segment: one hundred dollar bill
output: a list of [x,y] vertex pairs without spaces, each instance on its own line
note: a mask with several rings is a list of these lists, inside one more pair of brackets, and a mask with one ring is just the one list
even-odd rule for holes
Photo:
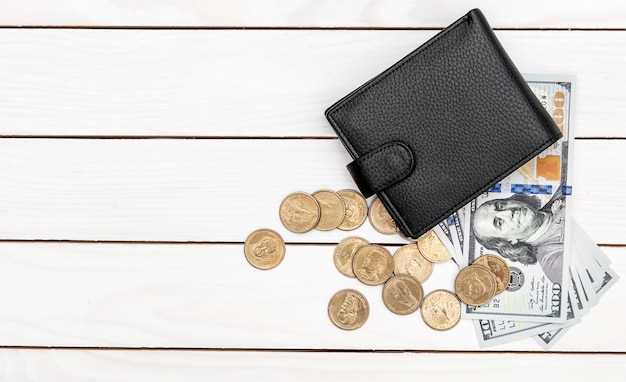
[[453,218],[449,217],[448,219],[442,221],[437,225],[433,229],[435,233],[439,238],[444,246],[451,254],[454,261],[457,265],[461,263],[461,259],[462,253],[455,246],[453,242],[452,234],[453,234],[452,230],[454,227]]
[[[524,338],[532,337],[547,351],[558,342],[572,326],[580,322],[582,317],[597,303],[599,299],[620,278],[610,267],[608,258],[579,225],[572,219],[572,231],[573,243],[570,248],[572,252],[569,276],[572,280],[568,297],[568,314],[566,323],[550,323],[528,322],[510,320],[484,319],[475,320],[474,325],[480,347],[487,347],[505,343]],[[577,268],[573,264],[590,263],[600,264],[602,271],[605,275],[604,281],[598,289],[593,288],[586,269]],[[587,279],[583,286],[579,280],[584,280]]]
[[[606,255],[593,241],[576,221],[572,219],[572,227],[573,245],[576,250],[577,257],[582,258],[585,263],[599,267],[602,276],[601,281],[592,292],[594,296],[593,300],[596,304],[599,299],[604,294],[618,281],[619,277],[615,271],[610,266],[610,260]],[[569,327],[564,327],[559,329],[541,333],[534,337],[537,342],[547,351],[566,333]]]
[[570,156],[574,137],[570,122],[574,81],[573,77],[549,76],[525,76],[527,83],[562,131],[563,137],[465,207],[464,266],[471,264],[478,257],[487,254],[495,254],[504,257],[511,270],[511,281],[507,289],[482,307],[463,305],[463,318],[550,323],[564,323],[567,319],[567,298],[570,281],[568,276],[570,236],[570,216],[567,212],[568,196],[571,192],[569,177],[571,170]]
[[568,320],[564,323],[552,323],[530,322],[510,320],[486,319],[480,319],[474,320],[474,325],[479,345],[482,348],[510,342],[517,340],[534,336],[541,336],[542,334],[557,331],[575,324],[579,322],[581,318],[576,316],[571,302],[572,298],[568,295],[568,316]]

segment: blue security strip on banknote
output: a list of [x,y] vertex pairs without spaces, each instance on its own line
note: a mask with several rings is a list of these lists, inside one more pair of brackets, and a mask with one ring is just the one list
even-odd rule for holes
[[568,299],[571,281],[568,273],[571,254],[570,229],[571,217],[567,207],[570,201],[563,195],[563,188],[570,184],[572,145],[574,137],[570,119],[574,81],[573,77],[524,76],[528,85],[563,132],[562,138],[502,180],[500,192],[486,192],[470,202],[464,209],[463,266],[468,266],[478,257],[489,254],[501,256],[511,269],[515,269],[517,282],[486,304],[478,307],[463,305],[462,318],[564,324],[568,319]]
[[511,193],[518,194],[547,194],[549,195],[553,193],[553,186],[551,185],[533,184],[529,185],[521,184],[512,184],[510,190]]

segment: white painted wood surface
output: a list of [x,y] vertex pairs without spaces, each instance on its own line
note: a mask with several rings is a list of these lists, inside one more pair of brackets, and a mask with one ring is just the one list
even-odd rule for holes
[[0,25],[111,26],[178,26],[197,27],[201,26],[240,27],[345,27],[404,28],[432,27],[439,28],[449,24],[451,17],[459,16],[471,7],[478,7],[486,13],[495,28],[624,28],[626,23],[626,6],[621,0],[600,0],[592,2],[573,2],[565,0],[544,1],[540,0],[529,0],[522,3],[491,0],[475,0],[470,4],[460,3],[456,0],[426,1],[402,0],[358,0],[342,1],[320,0],[95,0],[83,0],[78,3],[71,0],[58,0],[53,2],[44,0],[6,0],[0,3]]
[[[438,31],[408,30],[170,30],[0,29],[0,44],[3,48],[0,69],[3,91],[0,95],[0,112],[6,118],[0,129],[1,135],[124,136],[335,136],[322,112],[342,96],[385,69],[434,35]],[[624,136],[622,91],[626,86],[626,33],[615,31],[497,31],[498,36],[521,72],[529,73],[551,73],[577,75],[575,128],[577,137]]]
[[[283,198],[294,191],[314,192],[320,189],[338,190],[356,187],[345,167],[351,160],[338,139],[97,139],[3,138],[0,142],[2,176],[0,180],[0,231],[6,240],[52,240],[170,242],[242,242],[253,229],[265,226],[281,231],[286,241],[336,243],[347,235],[343,230],[313,231],[304,234],[295,234],[285,230],[279,220],[278,209]],[[626,238],[622,223],[626,210],[621,191],[626,185],[626,140],[583,140],[575,141],[572,210],[596,242],[604,244],[623,244]],[[377,233],[368,223],[351,233],[365,236],[372,242],[400,242],[401,239]]]
[[[379,297],[381,288],[364,286],[339,274],[332,263],[332,250],[340,239],[354,233],[394,249],[404,240],[376,233],[367,223],[356,231],[311,232],[303,235],[289,233],[278,221],[277,208],[289,191],[354,188],[344,166],[350,159],[322,116],[327,106],[407,53],[468,10],[457,2],[395,1],[196,1],[192,0],[48,2],[35,0],[0,2],[0,37],[0,273],[0,379],[11,381],[40,380],[278,380],[360,379],[449,376],[481,381],[488,363],[490,376],[515,380],[623,375],[626,334],[621,328],[626,309],[624,281],[619,281],[583,319],[547,354],[530,338],[480,351],[469,321],[443,334],[427,329],[418,316],[400,317],[388,312]],[[573,214],[613,261],[613,268],[622,276],[626,269],[625,180],[626,148],[624,138],[626,68],[626,6],[620,0],[585,3],[531,1],[515,4],[483,0],[472,4],[485,12],[512,59],[523,72],[576,74],[578,79],[574,120],[576,132]],[[335,290],[346,287],[361,289],[373,308],[366,326],[354,332],[339,331],[326,318],[326,303]],[[288,241],[286,260],[276,269],[264,272],[248,266],[241,245],[248,233],[262,226],[277,229]],[[451,287],[453,264],[440,264],[424,288]],[[105,26],[205,27],[201,29],[109,29]],[[94,26],[99,28],[20,28],[16,25]],[[262,27],[262,29],[213,29],[223,27]]]
[[625,368],[622,355],[605,355],[508,353],[493,354],[441,353],[318,353],[187,351],[74,350],[26,350],[0,350],[0,362],[11,367],[12,381],[90,382],[95,381],[116,381],[121,382],[147,380],[156,382],[177,380],[203,382],[209,380],[247,381],[251,380],[264,382],[285,381],[355,380],[367,382],[378,382],[392,377],[406,379],[429,377],[449,378],[457,377],[470,382],[483,382],[486,371],[493,379],[517,382],[548,379],[557,381],[564,376],[575,376],[581,380],[593,380],[597,375],[616,376],[623,374]]

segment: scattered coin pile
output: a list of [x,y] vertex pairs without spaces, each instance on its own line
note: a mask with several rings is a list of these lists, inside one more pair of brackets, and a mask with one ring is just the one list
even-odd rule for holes
[[[455,326],[461,318],[461,301],[469,305],[479,306],[487,303],[497,294],[505,290],[511,277],[508,265],[498,256],[489,255],[481,256],[471,265],[462,269],[455,278],[455,293],[440,288],[425,295],[422,285],[431,275],[435,264],[448,261],[453,257],[433,230],[415,240],[404,237],[380,200],[376,196],[369,207],[365,198],[355,190],[321,190],[310,194],[306,192],[294,192],[285,197],[279,207],[279,216],[283,225],[291,232],[304,233],[314,229],[325,231],[336,229],[350,231],[359,227],[368,219],[375,230],[383,234],[398,234],[412,243],[399,247],[393,255],[384,247],[357,236],[349,236],[339,242],[334,251],[333,260],[338,271],[344,276],[357,279],[368,286],[383,285],[382,297],[384,304],[391,312],[401,315],[411,314],[421,308],[421,316],[427,325],[436,330],[448,330]],[[362,293],[353,289],[343,289],[333,295],[328,305],[329,318],[334,325],[345,330],[354,330],[365,324],[369,315],[369,303]],[[249,263],[256,268],[265,270],[277,267],[285,256],[285,244],[281,236],[273,230],[264,228],[252,232],[245,241],[244,254]]]

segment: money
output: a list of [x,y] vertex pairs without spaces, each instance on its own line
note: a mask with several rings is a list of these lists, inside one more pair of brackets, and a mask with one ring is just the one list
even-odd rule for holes
[[351,289],[344,289],[335,293],[331,298],[328,305],[328,314],[331,322],[339,328],[345,330],[352,330],[357,329],[364,325],[368,318],[370,309],[368,302],[364,296],[358,291]]
[[389,235],[397,233],[397,228],[396,224],[391,216],[379,198],[375,197],[372,202],[369,211],[369,219],[372,226],[375,230],[383,234],[387,234]]
[[441,331],[449,330],[459,323],[461,316],[461,303],[457,296],[451,292],[443,289],[439,289],[431,292],[424,297],[421,307],[421,312],[422,318],[426,325],[433,329]]
[[397,275],[390,278],[384,285],[382,295],[385,306],[392,312],[401,315],[406,315],[417,311],[422,301],[424,294],[423,288],[420,282],[412,276],[408,275]]
[[460,300],[468,305],[475,306],[480,306],[489,302],[496,295],[496,277],[489,269],[481,265],[471,265],[462,269],[457,275],[455,279],[455,291]]
[[420,237],[417,241],[417,245],[421,253],[425,258],[434,263],[440,263],[445,262],[451,259],[452,255],[445,246],[441,240],[437,235],[434,230],[431,229],[425,234]]
[[485,267],[491,271],[496,278],[496,290],[495,294],[497,295],[501,293],[508,287],[511,275],[510,270],[506,262],[500,257],[495,255],[487,254],[481,256],[474,260],[472,264],[481,265]]
[[317,201],[319,203],[321,212],[319,221],[315,228],[322,231],[328,231],[336,228],[343,222],[345,215],[345,206],[342,198],[336,192],[329,190],[321,190],[313,193],[312,195]]
[[[463,318],[473,319],[480,346],[488,346],[532,336],[545,350],[554,345],[598,300],[620,278],[609,266],[610,261],[572,219],[566,207],[571,188],[568,184],[571,164],[573,133],[569,124],[573,84],[571,79],[529,78],[528,84],[563,132],[564,137],[464,207],[455,212],[420,238],[409,238],[402,234],[379,198],[375,196],[369,208],[366,199],[356,191],[347,189],[339,191],[320,190],[312,194],[296,192],[287,196],[280,205],[280,220],[292,232],[303,233],[315,228],[324,231],[336,228],[347,231],[358,229],[368,218],[374,230],[387,235],[398,234],[411,243],[398,248],[392,257],[387,249],[357,236],[351,236],[339,241],[332,258],[338,271],[367,285],[382,285],[382,301],[392,313],[403,315],[419,310],[426,325],[437,330],[450,330]],[[329,302],[328,313],[333,324],[345,331],[362,327],[369,315],[369,304],[357,290],[345,289],[336,293]],[[284,243],[268,229],[254,231],[243,246],[248,262],[261,269],[274,268],[284,257]],[[422,285],[430,276],[436,264],[452,259],[460,268],[454,283],[455,293],[440,288],[425,295]],[[524,245],[530,250],[515,250]]]
[[423,256],[419,250],[416,244],[407,244],[397,249],[393,256],[394,272],[396,275],[401,274],[408,274],[416,278],[419,282],[423,283],[429,278],[432,273],[434,268],[434,264]]
[[[502,320],[496,318],[475,320],[474,324],[479,344],[482,347],[492,346],[523,338],[532,337],[546,350],[553,346],[567,331],[569,327],[581,321],[582,316],[589,312],[591,308],[597,304],[600,296],[608,290],[619,278],[606,261],[606,256],[601,250],[572,218],[572,235],[573,241],[570,265],[567,276],[571,279],[571,288],[568,294],[568,314],[566,323],[548,323]],[[598,264],[601,270],[606,276],[606,283],[602,284],[599,289],[594,289],[586,267],[581,263]],[[592,261],[583,260],[588,259]]]
[[281,263],[284,257],[286,250],[285,244],[281,236],[276,232],[270,229],[263,228],[253,231],[246,239],[244,245],[244,255],[249,263],[256,268],[263,270],[272,269]]
[[353,258],[353,271],[357,279],[367,285],[379,285],[385,283],[391,276],[393,272],[393,259],[391,253],[385,248],[379,245],[373,244],[369,244],[359,249],[355,254]]
[[570,214],[567,209],[570,186],[568,181],[571,170],[570,158],[574,134],[568,123],[571,107],[572,79],[555,80],[543,78],[528,78],[527,82],[540,101],[551,115],[559,114],[558,126],[563,130],[563,137],[547,149],[502,180],[490,190],[469,203],[464,209],[464,265],[472,264],[479,256],[489,253],[502,257],[509,267],[515,283],[510,283],[506,290],[488,303],[479,307],[465,306],[463,312],[464,318],[512,320],[535,322],[565,322],[567,318],[567,295],[571,278],[567,277],[570,255]]
[[353,258],[355,253],[361,248],[370,244],[367,240],[357,236],[351,236],[341,240],[335,248],[333,257],[334,263],[340,273],[348,277],[354,278],[356,277],[353,271]]
[[407,236],[403,234],[399,228],[399,226],[396,230],[396,234],[397,234],[402,238],[407,241],[412,242],[417,242],[417,240],[416,238],[412,238]]
[[337,193],[343,200],[345,207],[345,215],[343,220],[337,228],[347,231],[353,230],[361,226],[367,218],[368,214],[368,207],[366,199],[359,193],[353,190],[346,189],[338,191]]
[[319,204],[313,196],[307,193],[301,192],[294,192],[285,197],[281,203],[279,209],[279,216],[282,223],[288,230],[297,233],[304,233],[309,231],[316,227],[320,219],[321,212]]

